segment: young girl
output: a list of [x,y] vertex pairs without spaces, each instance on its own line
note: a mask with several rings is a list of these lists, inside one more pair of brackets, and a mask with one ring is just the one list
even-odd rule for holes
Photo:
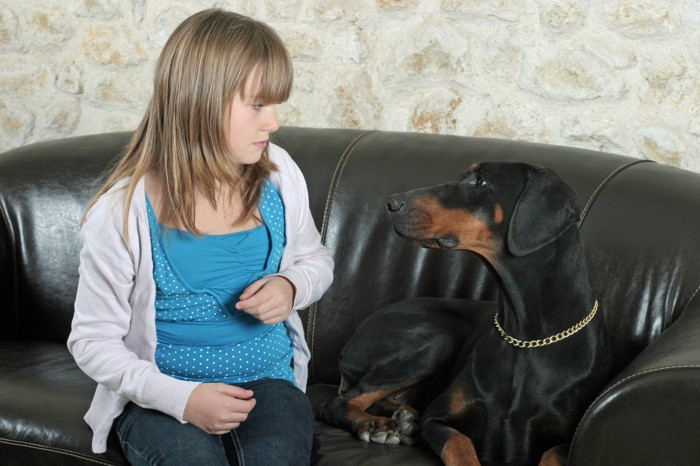
[[109,431],[114,427],[128,460],[135,465],[167,464],[250,465],[309,464],[312,439],[312,415],[305,391],[309,353],[298,312],[320,298],[332,281],[333,262],[321,241],[308,207],[308,195],[302,173],[283,149],[269,143],[270,134],[279,128],[274,105],[287,100],[292,86],[292,63],[279,35],[259,21],[213,8],[191,16],[176,29],[164,47],[156,66],[153,96],[144,117],[114,171],[90,203],[81,230],[80,278],[68,347],[82,370],[99,383],[86,419],[93,431],[93,452],[104,452]]

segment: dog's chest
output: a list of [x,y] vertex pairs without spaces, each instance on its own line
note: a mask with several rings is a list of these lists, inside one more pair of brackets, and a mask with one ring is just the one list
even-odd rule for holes
[[473,400],[489,404],[489,411],[498,410],[505,420],[512,418],[527,419],[540,416],[546,417],[549,411],[565,415],[576,413],[578,409],[574,400],[580,399],[587,400],[587,379],[595,362],[594,355],[577,345],[569,344],[554,345],[550,347],[529,349],[517,348],[507,344],[497,335],[488,335],[476,344],[472,351],[466,351],[463,358],[462,370],[457,376]]

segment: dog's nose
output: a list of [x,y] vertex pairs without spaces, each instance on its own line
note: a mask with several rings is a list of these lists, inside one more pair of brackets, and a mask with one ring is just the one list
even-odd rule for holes
[[398,199],[394,198],[390,198],[387,203],[386,207],[388,212],[392,213],[395,212],[399,211],[404,207],[405,203],[403,200]]

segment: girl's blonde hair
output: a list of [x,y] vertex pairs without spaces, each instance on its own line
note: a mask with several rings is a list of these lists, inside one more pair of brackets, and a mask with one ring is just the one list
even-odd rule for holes
[[241,15],[218,9],[209,9],[192,15],[177,27],[166,43],[156,64],[153,94],[144,116],[117,164],[89,204],[88,209],[121,179],[131,177],[126,187],[124,218],[124,234],[128,236],[128,211],[138,181],[150,172],[157,173],[163,186],[158,220],[165,225],[177,225],[195,234],[200,234],[195,225],[195,193],[201,194],[214,206],[222,187],[229,187],[230,195],[239,194],[245,203],[240,220],[245,221],[254,215],[260,196],[263,181],[275,167],[266,148],[257,164],[244,165],[234,162],[228,142],[229,107],[237,92],[243,98],[248,79],[257,79],[256,103],[267,105],[285,102],[291,93],[293,78],[293,68],[290,56],[280,37],[268,25]]

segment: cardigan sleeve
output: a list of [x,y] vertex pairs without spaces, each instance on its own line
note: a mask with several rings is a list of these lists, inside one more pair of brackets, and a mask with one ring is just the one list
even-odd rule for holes
[[332,283],[333,277],[334,262],[327,248],[322,244],[321,236],[316,227],[310,211],[307,185],[302,172],[286,151],[274,145],[271,148],[271,155],[280,169],[278,182],[285,205],[286,221],[287,245],[283,256],[279,274],[289,279],[296,287],[295,301],[293,306],[295,310],[302,309],[319,300]]
[[[112,201],[119,196],[109,193],[92,207],[81,230],[82,249],[80,255],[79,280],[71,331],[67,344],[79,367],[90,377],[116,394],[147,408],[159,410],[183,422],[184,407],[191,392],[199,383],[178,380],[160,373],[154,361],[154,343],[149,341],[143,328],[136,328],[134,314],[146,310],[133,308],[135,290],[145,285],[136,282],[139,248],[130,247],[122,233],[121,213],[123,204]],[[138,226],[135,221],[130,223],[130,235],[137,244],[139,235]]]

